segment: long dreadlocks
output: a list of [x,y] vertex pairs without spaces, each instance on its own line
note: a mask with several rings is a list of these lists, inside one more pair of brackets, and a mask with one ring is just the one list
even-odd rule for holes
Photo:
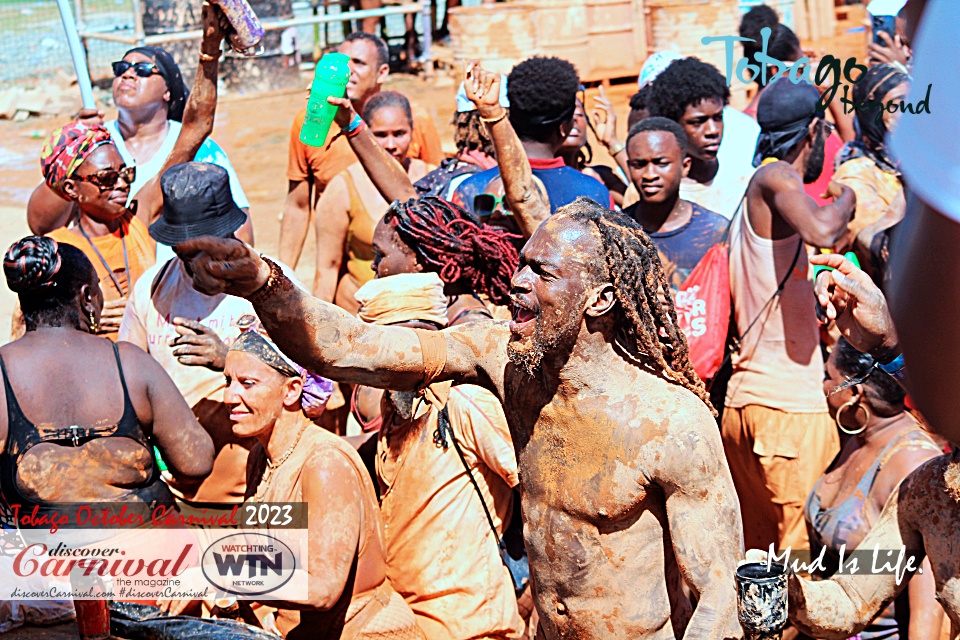
[[[644,231],[634,220],[619,212],[610,211],[588,199],[580,197],[563,212],[573,220],[594,225],[602,238],[603,255],[618,303],[623,310],[619,323],[621,345],[636,358],[649,359],[666,375],[695,394],[716,414],[703,383],[696,374],[690,361],[687,341],[678,323],[671,289],[664,274],[657,249]],[[661,302],[661,294],[667,303]]]
[[511,278],[519,263],[518,252],[511,242],[516,236],[501,229],[482,224],[463,209],[441,198],[429,196],[406,202],[394,202],[383,219],[395,228],[402,241],[414,251],[425,268],[437,272],[445,284],[452,285],[460,292],[474,292],[486,294],[495,305],[508,304]]

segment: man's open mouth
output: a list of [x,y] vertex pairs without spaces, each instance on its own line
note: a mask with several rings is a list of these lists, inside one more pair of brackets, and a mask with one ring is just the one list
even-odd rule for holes
[[537,317],[536,312],[529,308],[520,304],[514,299],[511,306],[512,318],[509,327],[511,332],[515,334],[529,335],[532,330]]

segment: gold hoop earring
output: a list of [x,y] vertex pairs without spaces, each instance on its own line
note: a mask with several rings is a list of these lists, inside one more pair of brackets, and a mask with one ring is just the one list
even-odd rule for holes
[[[844,433],[852,436],[860,434],[865,430],[871,416],[869,410],[856,399],[852,399],[839,407],[835,415],[835,421],[838,428]],[[855,410],[862,409],[865,415],[862,426],[855,430],[849,430],[842,424],[841,419],[843,412],[851,407]]]
[[99,324],[96,319],[93,311],[90,311],[88,317],[89,326],[88,329],[89,333],[96,335],[99,331]]

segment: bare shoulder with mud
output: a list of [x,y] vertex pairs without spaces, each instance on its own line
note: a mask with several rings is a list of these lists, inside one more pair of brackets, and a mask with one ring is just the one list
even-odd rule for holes
[[931,563],[936,584],[937,598],[954,624],[954,628],[960,627],[960,553],[956,531],[956,524],[960,518],[960,455],[956,452],[930,460],[905,479],[901,488],[900,507],[902,528],[906,526],[919,532],[924,550]]

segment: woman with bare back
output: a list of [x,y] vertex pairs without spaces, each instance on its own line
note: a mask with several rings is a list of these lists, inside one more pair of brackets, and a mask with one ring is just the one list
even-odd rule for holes
[[213,444],[166,373],[148,354],[128,344],[113,344],[94,336],[104,302],[94,268],[78,248],[34,235],[14,244],[7,253],[3,265],[8,286],[18,294],[26,324],[26,336],[0,348],[0,371],[5,391],[0,409],[0,489],[4,509],[51,511],[60,503],[137,502],[152,507],[173,507],[173,497],[160,477],[153,449],[157,447],[172,474],[184,482],[201,480],[212,468]]

